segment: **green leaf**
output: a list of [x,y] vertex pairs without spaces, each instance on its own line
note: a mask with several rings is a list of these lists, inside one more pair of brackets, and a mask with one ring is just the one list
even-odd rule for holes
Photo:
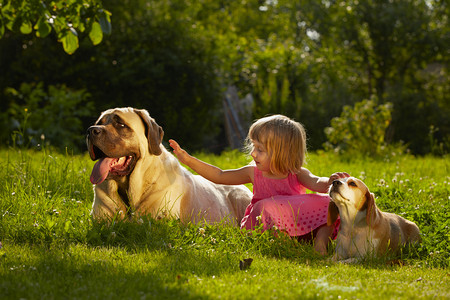
[[84,32],[85,30],[85,24],[84,23],[80,23],[77,28],[80,32]]
[[3,24],[3,20],[1,18],[0,20],[0,40],[3,36],[5,31],[5,28]]
[[44,38],[45,37],[51,32],[51,27],[49,23],[47,22],[45,17],[41,17],[35,26],[36,32],[36,36]]
[[111,25],[109,15],[107,15],[103,10],[99,18],[99,22],[102,30],[104,34],[110,34],[111,32]]
[[13,31],[14,20],[16,19],[15,16],[15,11],[13,7],[11,7],[10,3],[9,3],[4,6],[3,7],[0,12],[4,21],[5,26],[10,30]]
[[93,45],[97,45],[101,42],[103,38],[103,34],[101,26],[98,22],[94,22],[92,26],[91,30],[89,34],[89,38],[90,38],[93,44]]
[[32,25],[30,21],[28,20],[24,20],[21,25],[20,28],[20,32],[23,34],[28,34],[32,32]]
[[61,16],[56,16],[56,18],[54,20],[55,31],[61,31],[66,28],[67,28],[67,22],[65,17]]
[[55,221],[51,219],[47,219],[46,226],[47,224],[47,229],[51,230],[56,223]]
[[68,219],[65,223],[64,228],[65,232],[69,232],[71,228],[71,221],[69,220]]
[[70,31],[68,31],[61,39],[61,41],[63,45],[64,51],[69,54],[73,54],[77,49],[79,46],[78,41],[78,37]]

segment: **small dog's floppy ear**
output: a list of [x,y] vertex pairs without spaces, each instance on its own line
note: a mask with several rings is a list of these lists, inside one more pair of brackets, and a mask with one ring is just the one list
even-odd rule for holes
[[366,219],[368,225],[373,228],[378,223],[380,218],[379,215],[379,211],[375,203],[374,194],[367,191],[365,195],[366,199],[367,210]]
[[327,225],[329,226],[333,225],[336,221],[339,215],[339,211],[337,205],[332,201],[329,202],[328,210],[327,221]]
[[149,146],[149,152],[154,155],[160,155],[162,152],[160,146],[164,133],[163,129],[157,124],[153,118],[151,118],[147,110],[141,109],[134,109],[134,112],[139,115],[144,123],[145,127],[145,131],[147,138]]

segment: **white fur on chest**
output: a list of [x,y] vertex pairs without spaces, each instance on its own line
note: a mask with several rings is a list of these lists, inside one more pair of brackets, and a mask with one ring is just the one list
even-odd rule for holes
[[142,171],[136,173],[135,183],[141,181],[137,186],[146,187],[137,193],[134,199],[134,208],[154,215],[167,214],[178,217],[180,213],[180,200],[187,192],[183,176],[183,172],[182,168],[172,156],[163,148],[161,156],[151,156],[146,158],[145,162],[142,163]]
[[378,247],[380,243],[380,240],[374,237],[375,233],[370,227],[366,226],[364,227],[356,227],[346,228],[346,230],[341,230],[338,234],[336,246],[336,253],[334,258],[337,260],[341,260],[354,257],[359,258],[369,255],[375,251]]

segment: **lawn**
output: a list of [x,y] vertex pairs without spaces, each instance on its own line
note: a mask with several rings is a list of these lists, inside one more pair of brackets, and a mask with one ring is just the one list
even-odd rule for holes
[[[281,237],[274,237],[270,232],[249,234],[224,224],[181,224],[178,220],[143,217],[131,222],[97,223],[89,215],[93,197],[89,176],[93,164],[87,155],[65,155],[47,150],[38,151],[0,150],[0,299],[153,299],[175,298],[188,299],[244,299],[248,298],[269,299],[275,298],[302,299],[402,299],[423,298],[450,299],[450,239],[449,228],[450,194],[449,159],[445,157],[414,157],[410,155],[394,155],[376,160],[358,157],[345,157],[330,153],[309,153],[307,168],[317,175],[327,176],[337,171],[345,171],[363,180],[375,194],[378,206],[383,210],[397,213],[417,223],[422,233],[423,243],[418,247],[397,257],[393,264],[386,258],[367,260],[355,265],[347,265],[331,262],[331,248],[328,257],[320,257],[314,254],[312,246]],[[235,150],[218,155],[197,154],[200,158],[224,168],[238,167],[248,163],[248,158]],[[248,269],[240,270],[239,261],[250,257],[254,261]]]

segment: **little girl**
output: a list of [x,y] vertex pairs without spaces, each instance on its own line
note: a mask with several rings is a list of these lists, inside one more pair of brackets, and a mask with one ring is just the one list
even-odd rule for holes
[[180,161],[205,178],[219,184],[238,184],[253,183],[253,198],[241,222],[241,228],[251,229],[262,223],[264,231],[274,226],[292,236],[307,240],[314,236],[316,240],[314,244],[315,250],[324,256],[327,252],[327,246],[329,238],[333,232],[337,232],[338,223],[327,227],[327,215],[329,200],[329,195],[311,194],[306,194],[306,189],[322,193],[327,193],[330,184],[336,179],[350,176],[346,173],[336,173],[329,177],[318,177],[302,166],[304,162],[306,153],[306,134],[302,125],[283,115],[274,115],[260,119],[251,125],[247,138],[247,142],[254,164],[231,170],[223,170],[199,160],[186,152],[173,140],[169,140],[170,146],[174,149],[174,153]]

